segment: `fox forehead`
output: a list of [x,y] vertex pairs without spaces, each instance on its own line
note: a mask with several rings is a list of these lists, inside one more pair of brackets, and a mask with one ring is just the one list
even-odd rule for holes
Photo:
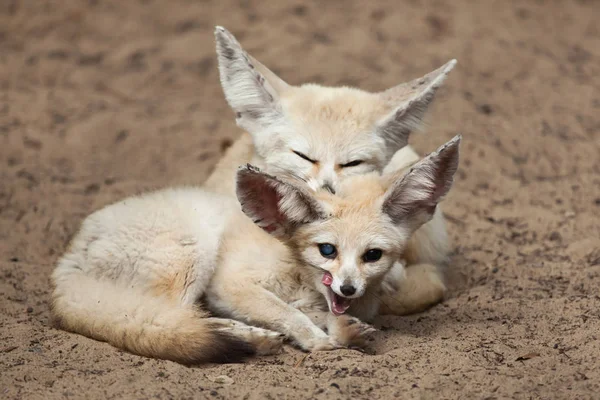
[[376,208],[391,183],[377,172],[372,172],[366,174],[351,176],[341,182],[335,195],[322,191],[318,191],[318,198],[327,203],[331,204],[332,215],[343,216],[341,215],[356,213],[362,213],[367,209]]
[[385,105],[378,96],[358,89],[344,87],[340,88],[332,88],[311,84],[298,87],[291,87],[282,94],[281,102],[284,113],[293,127],[294,135],[297,135],[296,144],[309,150],[319,151],[328,145],[340,152],[345,152],[361,153],[361,149],[365,152],[380,140],[378,136],[374,134],[374,128],[377,121],[386,111]]
[[311,119],[316,121],[323,120],[363,127],[371,126],[378,119],[390,111],[388,106],[378,95],[355,88],[345,87],[327,87],[314,84],[306,84],[301,86],[291,87],[282,94],[281,98],[282,104],[292,117],[296,115]]
[[381,215],[381,207],[383,197],[387,190],[388,182],[375,172],[366,174],[351,176],[342,181],[335,195],[323,190],[314,192],[315,198],[328,209],[328,214],[332,219],[354,221],[364,221],[364,226],[369,225],[368,221],[380,219]]

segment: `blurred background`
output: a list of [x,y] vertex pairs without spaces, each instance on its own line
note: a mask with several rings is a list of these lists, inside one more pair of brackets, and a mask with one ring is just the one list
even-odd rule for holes
[[[29,397],[58,393],[144,397],[163,393],[195,395],[201,388],[213,396],[289,396],[297,392],[319,397],[369,394],[373,398],[406,395],[442,397],[460,392],[484,396],[572,398],[598,392],[598,313],[597,280],[600,273],[600,1],[425,0],[390,1],[100,0],[1,0],[0,9],[0,294],[7,298],[0,307],[0,339],[13,349],[0,358],[0,394]],[[382,321],[386,329],[377,345],[377,357],[351,353],[320,355],[289,375],[297,353],[230,369],[218,367],[237,381],[237,385],[223,388],[195,370],[118,353],[102,344],[47,329],[48,274],[84,217],[97,208],[143,190],[177,184],[202,182],[228,145],[240,135],[219,85],[213,35],[215,24],[228,28],[249,52],[291,84],[351,85],[375,92],[421,76],[455,57],[458,61],[429,112],[427,128],[410,139],[421,153],[429,152],[459,132],[463,134],[461,166],[453,189],[444,206],[454,244],[450,300],[422,316]],[[355,367],[375,372],[351,374]],[[172,373],[180,381],[162,379]],[[528,361],[514,361],[525,354]]]

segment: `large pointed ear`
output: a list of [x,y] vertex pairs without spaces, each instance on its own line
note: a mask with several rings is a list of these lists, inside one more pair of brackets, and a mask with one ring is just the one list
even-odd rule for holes
[[305,189],[290,183],[282,181],[272,176],[262,172],[249,164],[240,168],[237,173],[237,185],[236,190],[238,199],[242,207],[242,211],[260,227],[274,236],[284,238],[289,236],[295,228],[303,224],[326,218],[327,214],[318,201]]
[[429,107],[433,100],[438,89],[443,83],[446,77],[456,64],[454,59],[434,71],[422,77],[399,85],[380,93],[381,98],[390,106],[391,111],[378,122],[377,126],[378,132],[386,142],[390,159],[397,150],[407,145],[409,136],[412,131],[419,128]]
[[227,101],[236,114],[236,120],[238,125],[252,134],[263,130],[283,118],[279,101],[280,94],[290,86],[282,80],[275,74],[244,51],[234,36],[223,27],[218,26],[215,30],[216,45],[221,83]]
[[452,186],[454,175],[457,170],[459,161],[459,145],[462,137],[458,135],[437,150],[414,165],[408,173],[392,184],[385,195],[383,205],[383,212],[388,215],[395,224],[408,226],[413,232],[423,224],[431,219],[438,204],[448,192]]

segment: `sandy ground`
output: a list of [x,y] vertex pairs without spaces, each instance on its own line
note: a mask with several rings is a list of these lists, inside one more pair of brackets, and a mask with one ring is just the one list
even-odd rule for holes
[[[225,399],[366,398],[455,398],[584,399],[600,397],[600,291],[600,31],[598,2],[508,1],[339,1],[317,2],[149,0],[31,1],[3,0],[0,9],[0,399],[103,398],[221,398]],[[428,131],[411,139],[420,152],[430,151],[460,131],[463,135],[461,169],[445,207],[454,244],[450,299],[428,312],[407,318],[380,318],[371,356],[348,350],[306,355],[288,347],[280,356],[251,360],[245,364],[191,368],[123,353],[103,343],[53,329],[48,325],[49,273],[83,218],[95,209],[134,193],[171,184],[202,183],[226,145],[239,134],[218,83],[212,32],[216,23],[232,29],[247,49],[291,83],[313,81],[330,85],[350,84],[375,91],[418,76],[453,58],[460,60],[431,111]]]

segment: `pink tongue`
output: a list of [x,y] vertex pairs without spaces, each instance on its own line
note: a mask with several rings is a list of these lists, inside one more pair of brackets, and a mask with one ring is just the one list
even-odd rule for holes
[[329,287],[332,284],[333,280],[331,273],[327,272],[325,272],[322,278],[322,283],[327,286]]
[[342,297],[334,293],[330,287],[333,281],[332,275],[328,272],[324,272],[322,279],[322,283],[329,288],[329,292],[331,297],[331,303],[332,301],[331,307],[334,314],[340,315],[344,313],[350,306],[351,300]]

